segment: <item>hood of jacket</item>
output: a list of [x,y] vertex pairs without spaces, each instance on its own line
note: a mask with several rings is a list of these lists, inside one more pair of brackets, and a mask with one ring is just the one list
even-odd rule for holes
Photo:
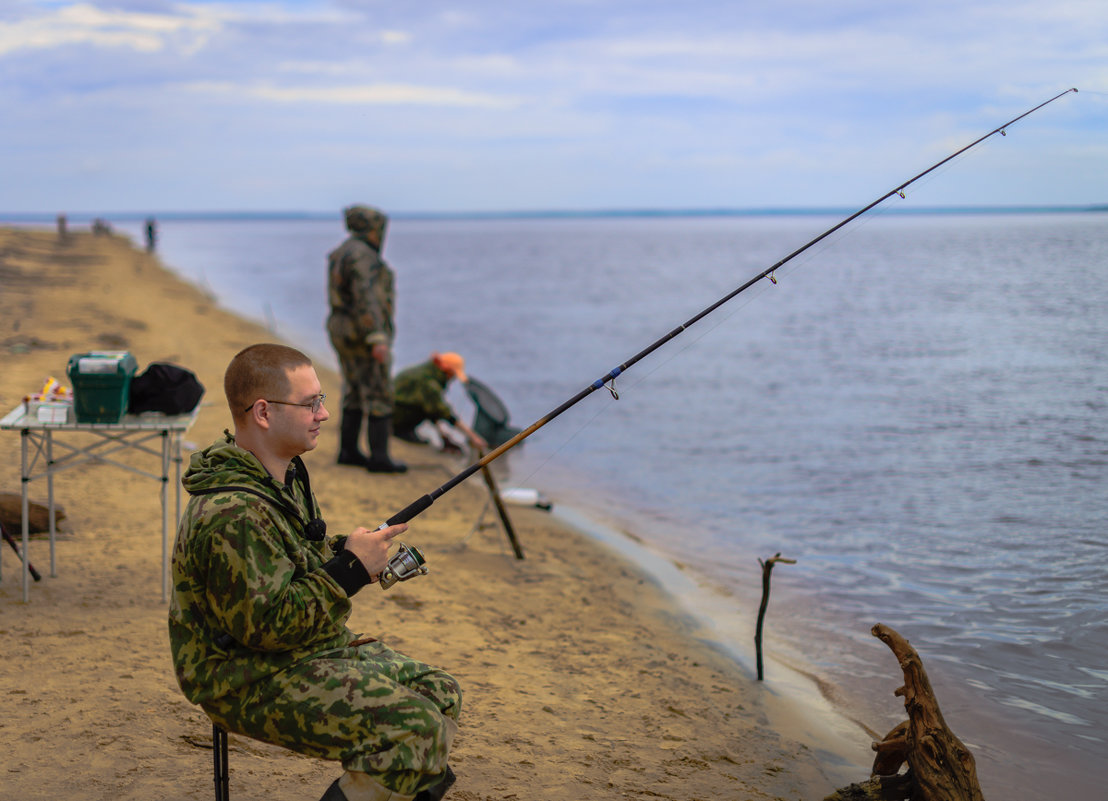
[[252,453],[238,446],[229,430],[224,432],[224,438],[217,441],[207,448],[193,453],[185,473],[182,478],[182,485],[192,496],[203,490],[231,485],[242,485],[258,487],[274,487],[276,483],[262,464]]

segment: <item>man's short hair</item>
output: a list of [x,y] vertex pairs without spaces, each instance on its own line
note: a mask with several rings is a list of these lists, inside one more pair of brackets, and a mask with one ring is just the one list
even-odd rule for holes
[[263,343],[250,346],[242,350],[231,361],[224,375],[224,389],[233,419],[238,420],[245,416],[247,410],[258,398],[283,399],[292,389],[288,373],[301,366],[313,366],[310,358],[300,351],[284,345]]

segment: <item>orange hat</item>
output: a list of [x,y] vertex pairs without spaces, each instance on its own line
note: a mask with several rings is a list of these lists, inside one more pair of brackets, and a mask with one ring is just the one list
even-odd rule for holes
[[464,383],[468,381],[464,368],[465,364],[463,357],[456,353],[450,352],[446,353],[432,353],[432,362],[440,369]]

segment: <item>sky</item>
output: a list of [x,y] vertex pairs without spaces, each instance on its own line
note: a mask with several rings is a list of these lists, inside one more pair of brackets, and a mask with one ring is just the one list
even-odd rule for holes
[[224,0],[1,0],[0,14],[0,214],[292,211],[327,213],[359,201],[396,213],[819,208],[858,208],[1024,112],[1070,88],[1076,88],[908,189],[919,207],[1108,204],[1108,3],[1103,0],[772,0],[390,0]]

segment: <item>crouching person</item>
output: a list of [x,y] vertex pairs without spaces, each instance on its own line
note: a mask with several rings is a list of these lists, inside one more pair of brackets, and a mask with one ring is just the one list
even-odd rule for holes
[[462,703],[458,683],[447,673],[409,658],[370,638],[360,638],[344,625],[351,612],[351,597],[364,586],[378,581],[387,564],[390,541],[408,527],[404,524],[378,530],[358,528],[345,537],[327,537],[300,454],[315,448],[321,425],[329,416],[316,372],[307,356],[286,346],[263,344],[244,349],[230,363],[223,382],[235,429],[193,456],[183,481],[190,497],[178,531],[172,559],[173,590],[169,614],[169,633],[177,680],[186,697],[226,730],[320,758],[340,761],[346,772],[327,789],[320,801],[438,801],[455,780],[447,762]]

